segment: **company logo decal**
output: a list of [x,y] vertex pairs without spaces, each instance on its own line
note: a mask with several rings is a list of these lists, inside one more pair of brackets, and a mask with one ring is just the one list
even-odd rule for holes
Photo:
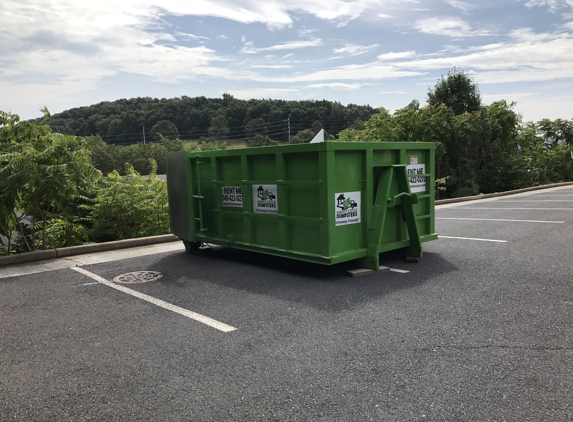
[[357,191],[358,192],[351,192],[335,193],[335,224],[336,226],[352,224],[356,224],[361,222],[361,192]]
[[255,213],[270,214],[278,214],[277,186],[278,185],[252,185],[253,201],[253,209]]

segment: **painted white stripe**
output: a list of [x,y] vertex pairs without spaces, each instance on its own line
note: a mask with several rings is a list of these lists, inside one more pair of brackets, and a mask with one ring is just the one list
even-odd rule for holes
[[93,279],[100,283],[130,295],[181,315],[202,323],[224,332],[230,332],[236,330],[236,328],[225,324],[210,318],[166,302],[128,288],[124,286],[116,284],[105,279],[80,267],[72,267],[72,269]]
[[541,196],[558,197],[573,197],[573,194],[536,194],[531,196]]
[[508,207],[504,208],[496,207],[497,208],[491,207],[461,207],[458,209],[465,210],[463,209],[472,210],[541,210],[548,211],[546,210],[567,211],[573,211],[573,208],[522,208]]
[[393,272],[405,274],[405,273],[409,273],[411,271],[406,270],[391,268],[390,267],[390,271]]
[[477,238],[459,237],[447,236],[439,235],[438,238],[453,239],[466,240],[481,241],[490,242],[503,243],[507,243],[507,240],[503,240],[487,239]]
[[562,224],[565,222],[563,221],[550,221],[528,220],[522,220],[500,219],[491,219],[469,218],[459,218],[437,217],[434,219],[439,220],[458,220],[481,221],[488,221],[511,222],[517,222],[540,223],[545,223]]
[[573,202],[573,199],[565,200],[544,199],[540,199],[534,200],[536,199],[530,200],[513,200],[499,199],[499,202],[515,203],[530,202]]

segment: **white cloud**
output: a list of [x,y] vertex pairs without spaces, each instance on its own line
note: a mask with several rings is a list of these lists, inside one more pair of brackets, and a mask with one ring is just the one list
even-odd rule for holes
[[318,29],[299,29],[297,32],[300,37],[308,37],[312,35],[317,32],[318,32]]
[[239,52],[245,54],[255,54],[262,51],[272,51],[289,50],[305,48],[312,47],[317,47],[322,45],[322,39],[312,39],[314,40],[300,41],[296,41],[288,42],[267,47],[259,48],[255,47],[253,43],[249,41],[245,43],[243,47]]
[[334,53],[339,54],[349,54],[352,56],[360,55],[371,51],[379,47],[379,44],[365,45],[356,45],[348,44],[341,48],[334,49]]
[[569,0],[526,0],[525,6],[529,8],[547,6],[550,11],[553,12],[557,11],[559,9],[568,7],[573,7],[573,3]]
[[454,0],[447,0],[447,3],[451,6],[455,8],[459,9],[468,14],[471,10],[475,9],[475,5],[470,4],[462,1]]
[[318,84],[310,84],[305,87],[309,89],[318,88],[330,88],[340,90],[354,90],[358,89],[363,85],[359,83],[354,83],[350,84],[346,83],[322,83]]
[[390,61],[400,59],[411,58],[415,56],[417,52],[413,51],[407,51],[405,52],[391,52],[382,54],[378,56],[377,55],[378,60],[383,61]]
[[485,36],[492,35],[491,31],[485,30],[473,30],[467,22],[455,17],[433,17],[419,20],[415,24],[415,28],[419,31],[423,33],[437,35],[443,35],[455,38],[471,37],[478,36]]
[[175,34],[174,35],[182,39],[192,40],[203,39],[208,40],[209,38],[205,36],[200,36],[188,33],[180,32],[175,32]]
[[294,66],[290,65],[253,65],[250,67],[255,68],[276,69],[292,68]]

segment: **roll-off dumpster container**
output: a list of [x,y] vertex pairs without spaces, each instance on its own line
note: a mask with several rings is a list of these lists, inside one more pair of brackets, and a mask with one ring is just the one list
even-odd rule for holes
[[434,143],[390,143],[324,142],[322,143],[211,151],[181,151],[167,154],[167,176],[171,229],[190,249],[204,242],[324,264],[333,264],[361,258],[366,268],[379,269],[379,253],[404,248],[407,256],[422,257],[422,242],[436,239],[434,209]]

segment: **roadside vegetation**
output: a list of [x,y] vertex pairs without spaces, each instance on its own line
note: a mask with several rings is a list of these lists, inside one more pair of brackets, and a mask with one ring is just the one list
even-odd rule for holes
[[[33,121],[20,121],[18,116],[0,111],[0,255],[169,233],[167,192],[165,183],[157,179],[155,175],[165,173],[165,154],[171,151],[187,150],[198,151],[229,148],[270,146],[289,141],[288,133],[273,119],[297,112],[309,119],[290,136],[291,143],[307,143],[324,127],[328,141],[370,142],[434,142],[436,146],[436,196],[455,197],[502,191],[557,182],[573,180],[573,122],[562,119],[523,123],[512,104],[502,100],[484,106],[477,86],[465,72],[455,68],[428,91],[427,105],[421,106],[416,100],[391,115],[387,110],[328,102],[292,102],[264,100],[238,101],[225,93],[222,100],[193,99],[159,100],[143,99],[127,100],[76,109],[51,117],[47,109],[42,109],[44,117]],[[120,124],[138,103],[150,116],[152,104],[157,106],[156,122],[144,141],[123,146],[113,141],[124,138],[110,136],[110,127],[133,130]],[[201,136],[182,139],[179,127],[167,118],[167,110],[183,110],[192,103],[189,116],[176,118],[201,126]],[[232,138],[229,124],[243,124],[234,128],[241,137]],[[108,128],[100,133],[98,127]],[[98,112],[90,117],[90,110]]]

